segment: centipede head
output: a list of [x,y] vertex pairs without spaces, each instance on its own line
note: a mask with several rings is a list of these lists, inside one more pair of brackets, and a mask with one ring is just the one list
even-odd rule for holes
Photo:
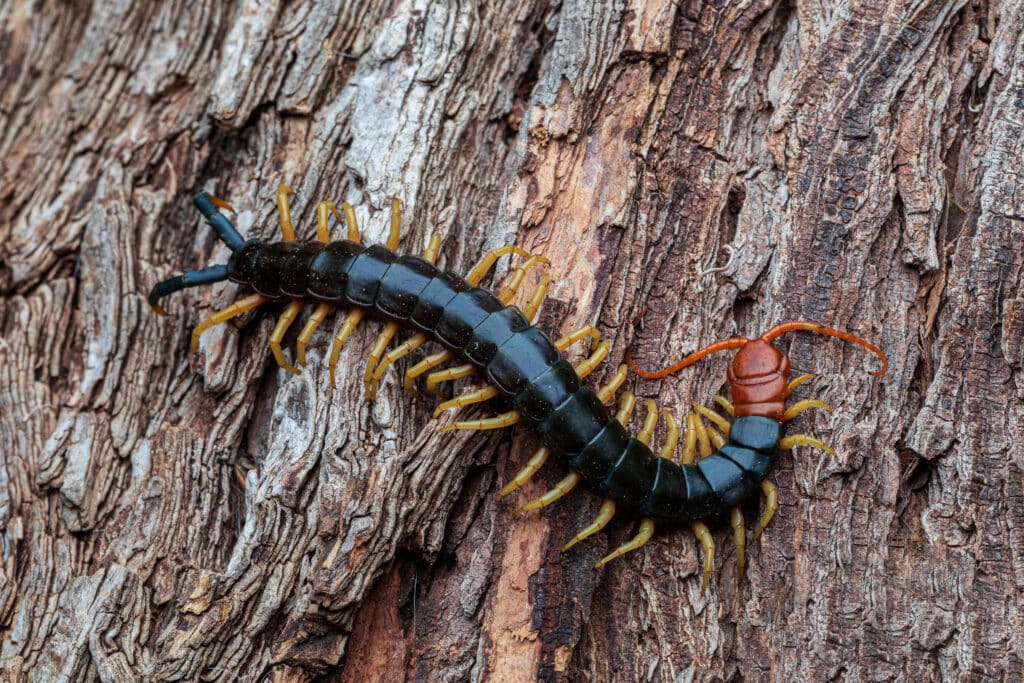
[[[165,309],[158,303],[160,299],[183,289],[226,280],[229,276],[229,264],[219,264],[199,270],[189,270],[178,276],[161,281],[154,286],[147,298],[148,302],[159,315],[166,315]],[[232,210],[229,204],[220,199],[204,193],[198,193],[193,200],[197,208],[201,212],[220,240],[226,244],[233,254],[237,254],[246,244],[245,240],[225,215],[221,214],[218,208]]]
[[888,358],[878,347],[863,339],[842,331],[805,321],[790,321],[776,325],[755,339],[739,337],[718,341],[693,353],[672,365],[655,372],[647,372],[639,369],[627,352],[626,359],[630,366],[639,376],[652,379],[664,377],[690,365],[707,356],[722,350],[740,349],[729,368],[729,380],[756,382],[758,378],[774,375],[788,376],[790,366],[788,357],[774,348],[770,343],[780,336],[790,331],[805,331],[839,338],[860,345],[876,354],[883,362],[882,368],[870,374],[877,376],[884,374],[888,367]]

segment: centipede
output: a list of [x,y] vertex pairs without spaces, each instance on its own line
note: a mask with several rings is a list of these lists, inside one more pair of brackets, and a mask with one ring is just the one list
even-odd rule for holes
[[[877,377],[888,369],[887,355],[865,339],[811,322],[781,322],[754,339],[735,337],[711,344],[658,372],[644,372],[629,355],[604,384],[592,390],[582,383],[609,356],[611,344],[593,324],[554,340],[535,326],[551,279],[544,273],[521,309],[511,303],[530,269],[550,262],[513,244],[488,251],[465,276],[436,267],[441,237],[432,234],[422,255],[399,255],[402,203],[392,199],[389,234],[384,245],[363,245],[354,209],[349,203],[318,202],[316,240],[297,241],[288,200],[295,192],[281,184],[276,194],[281,241],[246,240],[222,211],[234,211],[226,201],[202,191],[193,204],[231,253],[227,261],[157,282],[147,299],[157,313],[167,315],[160,301],[181,290],[229,280],[252,292],[202,321],[192,329],[191,350],[196,352],[202,333],[271,301],[284,304],[268,342],[279,368],[298,375],[301,371],[286,359],[281,342],[306,305],[314,306],[296,340],[296,365],[305,367],[307,344],[334,309],[346,310],[327,358],[332,387],[342,348],[366,317],[385,323],[369,351],[362,382],[368,401],[374,401],[387,368],[430,341],[442,348],[407,367],[402,385],[411,396],[422,398],[416,384],[424,374],[426,389],[439,397],[433,416],[492,400],[512,408],[493,417],[456,421],[437,431],[490,430],[521,424],[535,433],[541,443],[520,471],[497,494],[499,500],[520,488],[554,456],[569,472],[548,491],[518,508],[523,513],[550,505],[581,484],[603,500],[595,519],[563,545],[562,552],[601,531],[621,511],[639,520],[634,536],[598,561],[595,569],[645,545],[657,528],[689,526],[704,549],[702,593],[706,590],[716,554],[710,525],[728,520],[734,532],[739,578],[744,576],[746,535],[742,506],[762,493],[767,501],[750,541],[757,540],[778,509],[778,489],[767,476],[779,452],[804,445],[835,453],[827,444],[806,434],[784,436],[785,424],[809,408],[832,409],[817,398],[786,403],[795,388],[813,376],[805,374],[790,381],[790,360],[771,343],[785,333],[803,331],[840,338],[868,349],[883,361]],[[621,390],[631,367],[640,377],[655,379],[668,376],[718,351],[738,349],[726,373],[732,400],[717,395],[714,400],[727,415],[696,404],[685,418],[685,432],[671,413],[659,410],[655,400],[645,400],[646,416],[634,437],[626,429],[638,401],[632,391]],[[504,255],[523,258],[496,293],[479,285]],[[446,399],[439,385],[472,376],[483,378],[483,386]],[[589,340],[589,348],[574,366],[562,354],[575,344]],[[346,239],[330,241],[330,217],[346,228]],[[660,417],[666,433],[657,454],[651,444]],[[388,350],[401,330],[410,334]],[[683,434],[680,458],[674,457]]]

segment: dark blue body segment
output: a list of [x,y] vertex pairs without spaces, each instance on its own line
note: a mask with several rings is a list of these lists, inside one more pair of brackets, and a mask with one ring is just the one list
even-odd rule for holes
[[549,449],[569,466],[592,491],[664,525],[720,517],[755,493],[773,462],[782,430],[780,422],[762,417],[739,417],[732,423],[729,442],[718,452],[690,466],[657,457],[648,446],[633,438],[608,412],[591,390],[581,386],[579,377],[544,333],[532,326],[518,309],[505,305],[487,290],[474,287],[458,274],[440,271],[432,264],[416,256],[399,256],[385,248],[342,241],[326,244],[316,242],[238,243],[226,270],[197,271],[154,289],[154,296],[178,290],[195,280],[228,278],[250,286],[268,298],[308,298],[364,308],[370,313],[425,333],[476,368],[519,413],[524,424],[534,430]]

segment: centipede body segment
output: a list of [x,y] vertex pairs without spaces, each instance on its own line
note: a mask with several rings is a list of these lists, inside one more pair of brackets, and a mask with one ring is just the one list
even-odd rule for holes
[[[549,281],[545,276],[522,311],[510,303],[529,268],[548,261],[511,245],[490,252],[464,277],[435,267],[440,239],[432,237],[423,256],[397,254],[402,207],[394,200],[387,244],[363,246],[352,206],[342,204],[342,217],[330,201],[317,205],[317,241],[296,242],[289,204],[290,189],[281,185],[276,195],[283,241],[245,240],[219,209],[230,209],[225,201],[200,193],[194,203],[232,254],[227,262],[156,283],[147,300],[161,315],[160,299],[182,289],[230,279],[255,292],[198,324],[191,339],[194,351],[202,332],[269,301],[287,302],[268,341],[277,364],[290,372],[300,372],[286,359],[281,343],[306,303],[315,306],[298,337],[296,361],[305,365],[307,344],[335,307],[349,310],[334,338],[328,362],[333,383],[342,345],[366,316],[386,323],[372,348],[363,379],[367,397],[372,401],[386,369],[430,340],[443,347],[406,370],[404,387],[417,396],[416,383],[424,374],[426,389],[437,394],[441,383],[477,374],[487,385],[439,404],[438,412],[501,398],[513,409],[492,418],[457,422],[440,431],[497,429],[520,423],[537,433],[542,443],[520,473],[498,493],[501,498],[522,485],[554,455],[571,471],[550,492],[522,506],[522,512],[550,504],[581,484],[604,500],[596,519],[567,543],[565,550],[599,531],[621,510],[641,517],[637,535],[600,561],[597,567],[645,544],[658,526],[689,525],[704,548],[704,588],[710,574],[716,546],[705,520],[728,520],[734,532],[740,575],[744,566],[745,527],[740,505],[763,492],[768,502],[751,540],[756,539],[777,509],[777,490],[766,477],[778,452],[800,444],[829,448],[807,435],[782,436],[785,423],[804,410],[826,405],[810,399],[785,407],[787,396],[806,376],[789,381],[789,359],[771,346],[771,341],[787,332],[803,330],[839,337],[865,346],[886,360],[880,349],[852,335],[811,323],[781,323],[754,340],[738,338],[718,342],[655,374],[633,369],[644,377],[662,377],[719,350],[740,349],[728,370],[732,400],[715,399],[732,420],[699,405],[681,424],[647,400],[645,420],[635,437],[625,430],[636,403],[630,392],[620,394],[614,416],[607,408],[626,378],[626,366],[621,366],[602,388],[592,390],[581,383],[609,354],[610,343],[591,325],[553,342],[533,324]],[[509,254],[524,258],[498,295],[477,286],[498,259]],[[574,367],[559,354],[582,340],[590,340],[590,355]],[[331,215],[346,224],[347,239],[330,242],[328,224]],[[656,455],[650,441],[661,418],[668,434]],[[388,351],[401,329],[413,333]],[[672,459],[682,433],[682,459]],[[436,369],[447,361],[457,361],[456,367]]]

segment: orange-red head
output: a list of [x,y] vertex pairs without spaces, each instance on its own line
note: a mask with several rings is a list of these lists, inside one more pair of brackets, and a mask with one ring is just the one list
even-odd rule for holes
[[780,420],[784,410],[790,366],[788,357],[774,348],[770,343],[783,334],[792,331],[807,331],[840,338],[860,345],[874,352],[883,362],[883,368],[871,375],[878,376],[885,373],[888,367],[888,361],[885,355],[879,348],[863,339],[842,331],[809,322],[798,321],[779,323],[754,340],[740,337],[722,340],[697,351],[665,369],[655,372],[646,372],[639,369],[627,353],[627,361],[637,374],[646,378],[660,378],[677,371],[715,352],[730,349],[739,349],[728,370],[728,378],[736,416],[758,415]]

